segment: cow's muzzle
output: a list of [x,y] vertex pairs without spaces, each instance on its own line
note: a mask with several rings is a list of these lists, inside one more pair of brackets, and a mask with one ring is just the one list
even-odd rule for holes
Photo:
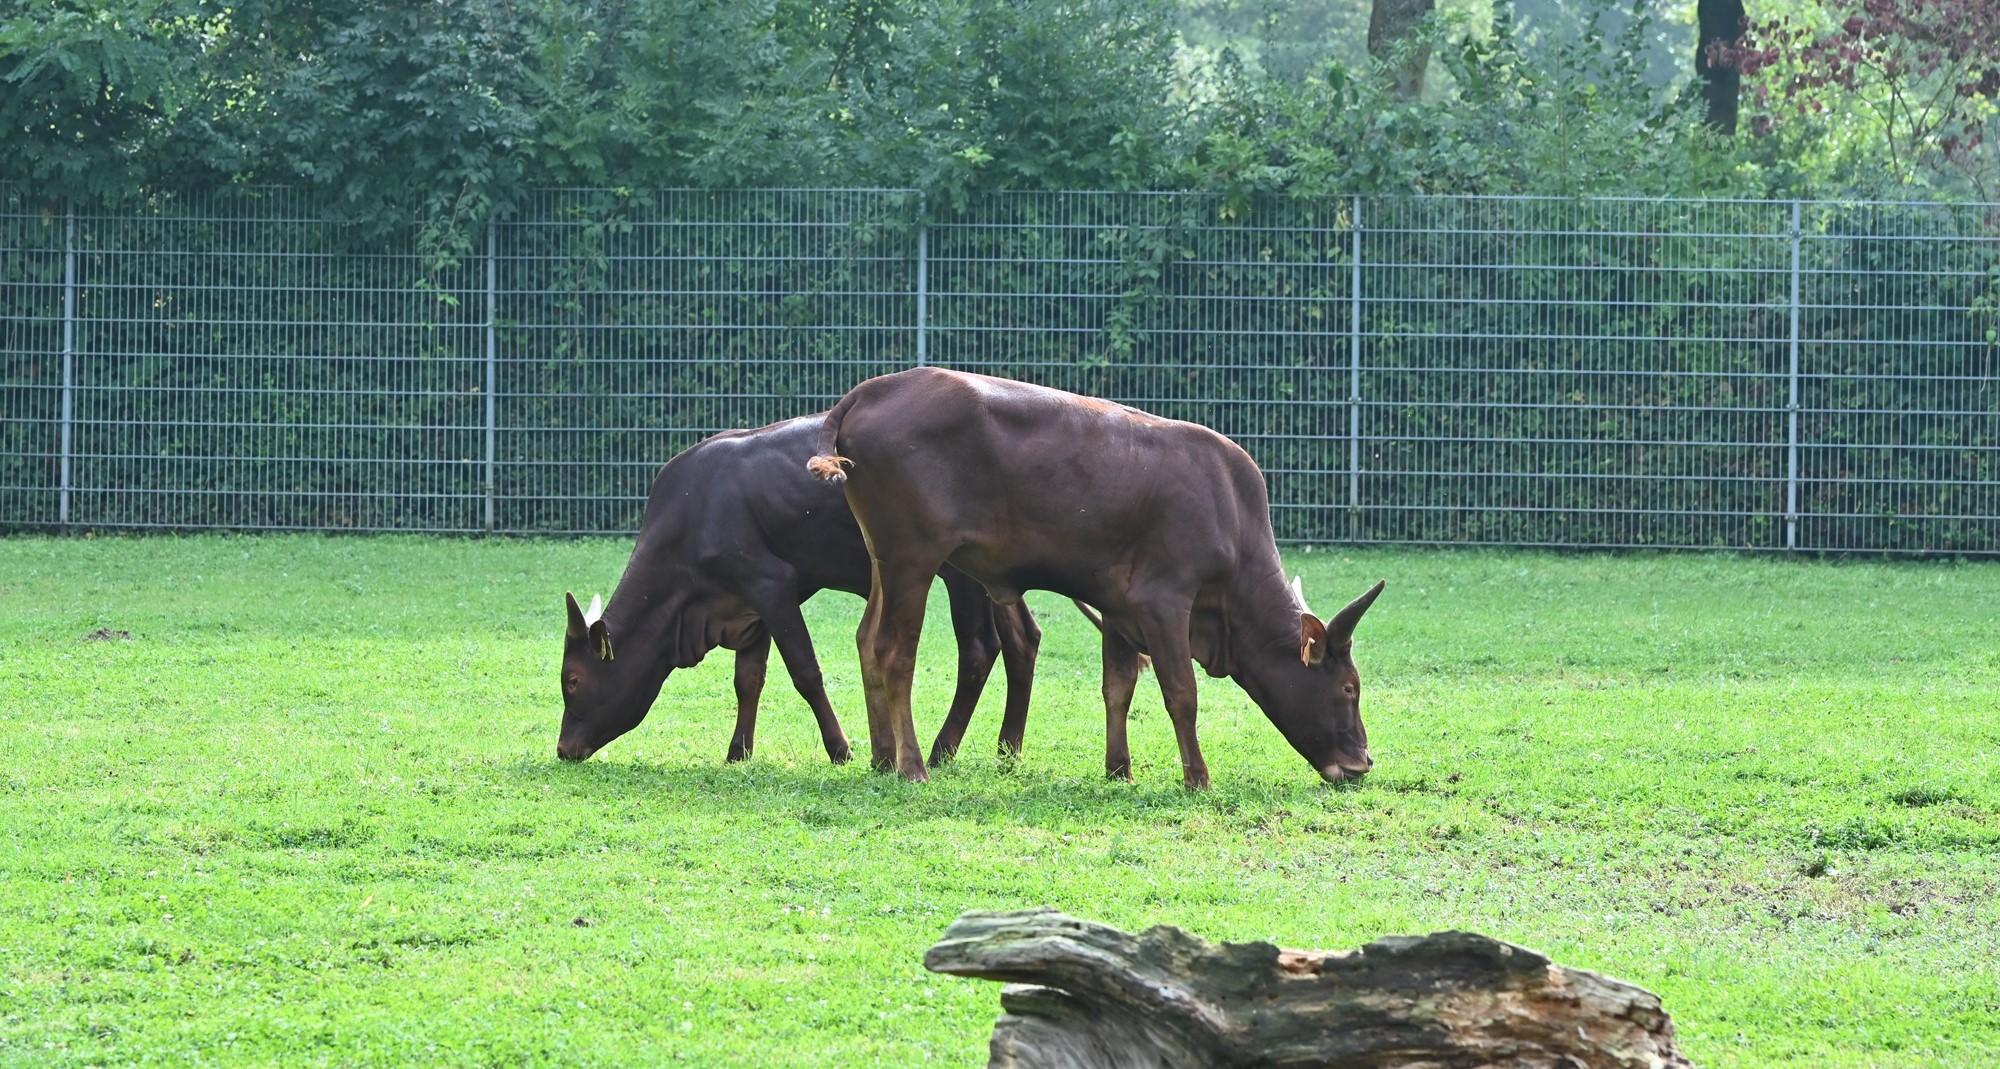
[[581,743],[568,740],[558,741],[557,754],[562,761],[578,762],[586,760],[594,754],[595,748]]
[[1320,774],[1325,782],[1332,784],[1361,779],[1372,769],[1372,759],[1365,751],[1356,763],[1350,759],[1337,761],[1319,769]]

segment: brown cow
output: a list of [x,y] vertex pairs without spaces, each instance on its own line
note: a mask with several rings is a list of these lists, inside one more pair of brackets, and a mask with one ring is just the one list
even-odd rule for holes
[[1026,589],[1049,589],[1099,607],[1102,615],[1108,774],[1131,776],[1125,725],[1141,653],[1149,653],[1176,733],[1187,787],[1206,788],[1210,777],[1196,737],[1196,688],[1190,660],[1238,682],[1298,752],[1329,782],[1359,777],[1373,765],[1358,710],[1359,680],[1350,652],[1353,628],[1384,587],[1380,582],[1323,624],[1286,582],[1272,532],[1263,473],[1241,448],[1207,428],[1035,385],[928,367],[865,380],[827,413],[809,469],[827,481],[841,482],[874,559],[874,575],[858,638],[875,766],[918,781],[927,778],[914,738],[909,699],[915,651],[931,575],[947,562],[979,581],[999,604],[1014,605]]
[[[797,690],[814,711],[829,758],[846,762],[850,748],[829,702],[800,606],[822,588],[867,594],[871,567],[861,535],[838,490],[804,473],[823,416],[813,415],[754,430],[729,432],[701,441],[667,462],[656,475],[630,562],[601,618],[595,598],[588,614],[569,595],[562,681],[565,708],[557,751],[564,760],[583,760],[642,721],[671,670],[695,665],[717,646],[734,650],[737,719],[726,760],[749,758],[770,647],[775,643]],[[933,763],[947,760],[956,752],[997,653],[1005,662],[1008,690],[1000,735],[1001,751],[1020,751],[1040,631],[1024,604],[996,608],[977,583],[948,567],[943,573],[959,645],[959,679],[950,712],[932,750]]]

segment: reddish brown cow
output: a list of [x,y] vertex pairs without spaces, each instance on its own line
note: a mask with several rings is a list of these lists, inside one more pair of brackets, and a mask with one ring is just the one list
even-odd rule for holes
[[1141,653],[1149,653],[1177,736],[1186,786],[1206,788],[1210,777],[1196,737],[1196,691],[1191,660],[1240,684],[1297,751],[1329,782],[1359,777],[1373,765],[1358,709],[1359,679],[1350,653],[1353,628],[1384,587],[1380,582],[1323,624],[1285,580],[1270,524],[1265,481],[1244,450],[1207,428],[1048,388],[934,368],[921,368],[863,381],[826,414],[810,470],[827,481],[841,482],[873,556],[873,578],[858,638],[875,767],[925,780],[909,708],[914,655],[931,575],[947,562],[982,583],[999,605],[1017,604],[1024,589],[1047,589],[1088,602],[1102,611],[1108,774],[1130,777],[1125,725]]
[[[602,618],[567,596],[567,629],[562,671],[564,712],[557,750],[563,760],[583,760],[642,721],[671,670],[692,666],[717,647],[735,650],[736,725],[726,758],[733,762],[750,757],[769,651],[775,643],[797,690],[814,711],[829,758],[846,762],[850,747],[830,705],[800,606],[822,588],[867,594],[870,574],[866,545],[838,490],[805,474],[821,420],[817,414],[749,431],[728,432],[699,442],[665,464],[655,478],[631,559]],[[960,653],[958,687],[931,757],[938,763],[956,752],[997,654],[1005,661],[1008,691],[999,739],[1002,751],[1020,751],[1040,631],[1024,604],[997,608],[975,582],[948,567],[943,571]]]

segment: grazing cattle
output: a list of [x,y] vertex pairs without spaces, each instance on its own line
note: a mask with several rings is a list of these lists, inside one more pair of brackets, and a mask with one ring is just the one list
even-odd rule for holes
[[1358,707],[1359,681],[1350,650],[1354,627],[1382,589],[1380,582],[1324,623],[1307,609],[1296,586],[1287,584],[1273,538],[1264,476],[1244,450],[1207,428],[1044,387],[934,368],[920,368],[864,381],[826,414],[809,471],[830,482],[841,482],[874,558],[874,577],[858,637],[876,766],[922,781],[909,704],[914,655],[930,576],[947,562],[982,583],[998,605],[1013,605],[1026,589],[1048,589],[1090,603],[1102,611],[1108,774],[1131,776],[1125,724],[1142,652],[1150,655],[1178,741],[1186,786],[1206,788],[1210,777],[1196,738],[1196,688],[1190,660],[1239,684],[1300,754],[1330,783],[1359,777],[1373,765]]
[[[840,492],[804,472],[823,417],[815,415],[754,430],[724,433],[698,443],[666,463],[655,478],[632,556],[607,608],[585,612],[566,594],[568,620],[562,670],[564,713],[557,751],[564,760],[583,760],[642,722],[671,670],[694,665],[717,646],[735,651],[737,720],[726,758],[732,762],[749,758],[770,646],[775,645],[797,689],[813,710],[828,757],[839,763],[849,759],[849,745],[828,700],[800,605],[822,588],[867,595],[871,575],[867,549]],[[957,749],[997,654],[1004,658],[1009,690],[1000,734],[1002,751],[1020,750],[1041,631],[1023,604],[997,609],[977,583],[952,569],[943,570],[959,645],[959,677],[952,707],[933,749],[933,761],[948,760]]]

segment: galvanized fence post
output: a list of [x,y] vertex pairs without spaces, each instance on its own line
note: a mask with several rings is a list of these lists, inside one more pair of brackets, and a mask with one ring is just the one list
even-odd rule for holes
[[485,280],[486,312],[484,326],[484,529],[490,532],[495,526],[497,344],[496,333],[497,307],[497,217],[489,216],[486,231],[486,273]]
[[1361,391],[1360,386],[1362,343],[1362,198],[1357,195],[1352,198],[1350,236],[1351,251],[1350,308],[1349,483],[1349,537],[1358,537],[1359,516],[1360,410]]
[[58,521],[65,528],[70,522],[71,510],[75,373],[75,328],[77,293],[77,276],[74,201],[65,202],[65,235],[60,419]]
[[1790,311],[1788,371],[1787,432],[1786,549],[1796,551],[1799,513],[1799,457],[1801,270],[1802,218],[1800,201],[1794,200],[1791,205],[1790,232]]
[[919,367],[927,365],[928,238],[927,200],[920,194],[918,201],[918,216],[916,259],[916,308],[915,312],[916,350],[916,362]]

